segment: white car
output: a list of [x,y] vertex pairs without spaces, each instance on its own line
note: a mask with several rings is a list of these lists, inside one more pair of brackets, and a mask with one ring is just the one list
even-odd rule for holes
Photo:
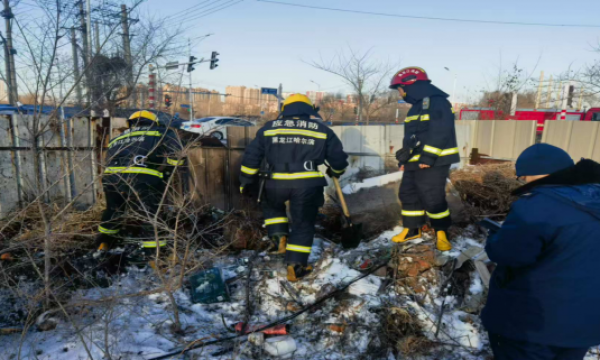
[[256,125],[254,122],[240,118],[226,117],[208,117],[204,118],[198,119],[181,123],[180,129],[189,132],[197,134],[203,137],[213,137],[219,140],[223,140],[227,139],[227,127],[234,126],[250,127]]

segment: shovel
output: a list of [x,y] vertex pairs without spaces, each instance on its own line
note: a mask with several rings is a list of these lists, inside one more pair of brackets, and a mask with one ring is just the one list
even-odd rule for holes
[[343,248],[348,249],[352,249],[358,247],[360,242],[363,237],[362,230],[362,223],[353,224],[351,220],[350,214],[341,188],[339,182],[338,178],[332,177],[336,190],[339,199],[341,204],[344,216],[344,222],[342,230],[342,237],[341,241]]

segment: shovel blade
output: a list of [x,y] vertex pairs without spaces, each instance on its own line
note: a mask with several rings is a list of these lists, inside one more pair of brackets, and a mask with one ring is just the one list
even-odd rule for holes
[[351,223],[342,229],[342,236],[341,241],[343,248],[348,249],[352,249],[358,247],[363,237],[362,223],[357,223],[353,224]]

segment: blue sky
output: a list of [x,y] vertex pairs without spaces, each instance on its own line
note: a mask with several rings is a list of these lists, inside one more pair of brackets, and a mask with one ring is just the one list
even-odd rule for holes
[[[499,68],[509,68],[516,60],[521,67],[539,77],[539,70],[545,70],[546,77],[562,73],[569,68],[579,69],[599,58],[600,53],[593,53],[594,46],[600,43],[600,28],[583,28],[497,25],[381,17],[283,6],[250,0],[246,0],[232,7],[184,24],[186,30],[184,35],[193,38],[209,33],[216,34],[193,47],[193,53],[199,56],[210,56],[210,50],[220,51],[220,68],[210,71],[207,64],[197,66],[193,76],[195,85],[223,90],[228,85],[235,85],[275,87],[282,82],[285,91],[301,92],[319,89],[311,80],[320,84],[322,90],[349,92],[340,79],[313,68],[303,62],[323,57],[329,59],[348,46],[359,51],[372,49],[373,57],[399,63],[400,67],[414,65],[423,67],[438,86],[448,92],[452,92],[453,76],[443,68],[448,67],[456,72],[458,80],[458,98],[463,100],[495,85],[494,80]],[[525,22],[571,24],[600,24],[600,0],[505,0],[501,1],[461,0],[398,1],[386,0],[351,1],[331,0],[284,0],[307,5],[420,16]],[[186,9],[205,0],[147,0],[144,11],[164,16]],[[210,0],[224,3],[228,0]]]

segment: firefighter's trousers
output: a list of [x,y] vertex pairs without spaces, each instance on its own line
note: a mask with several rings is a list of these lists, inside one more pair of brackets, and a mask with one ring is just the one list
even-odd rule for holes
[[[159,209],[160,202],[164,192],[166,184],[163,179],[153,175],[139,174],[116,174],[112,175],[105,175],[102,180],[107,206],[102,216],[102,221],[98,229],[100,233],[100,238],[97,242],[113,243],[122,226],[125,215],[129,215],[139,219],[142,225],[139,230],[138,236],[143,239],[141,245],[148,250],[156,249],[157,245],[161,247],[167,245],[165,240],[156,241],[151,223],[156,213]],[[163,220],[163,216],[159,215],[158,220]]]
[[[286,248],[286,263],[291,264],[296,263],[305,266],[307,265],[313,242],[315,230],[315,224],[319,209],[324,203],[323,186],[306,188],[266,188],[266,201],[263,202],[263,211],[265,220],[265,224],[268,230],[269,237],[285,235],[289,235]],[[290,201],[290,211],[292,219],[291,234],[289,230],[289,221],[286,211],[286,201]]]
[[431,225],[436,231],[443,230],[447,230],[451,224],[451,220],[450,213],[446,199],[445,187],[449,173],[450,165],[405,171],[400,186],[399,196],[402,206],[403,226],[407,228],[419,228],[425,225],[427,216],[430,219]]

